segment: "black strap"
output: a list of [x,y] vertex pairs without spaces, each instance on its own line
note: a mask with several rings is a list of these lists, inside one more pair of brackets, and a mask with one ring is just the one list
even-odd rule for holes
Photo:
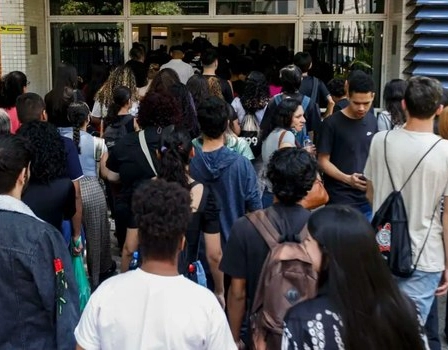
[[312,92],[310,98],[310,104],[314,104],[316,103],[318,87],[319,83],[319,80],[315,77],[313,77],[312,80]]
[[[443,138],[439,138],[427,151],[421,158],[416,165],[398,192],[401,192],[409,181],[423,160],[430,152],[442,139]],[[396,187],[393,181],[389,165],[387,158],[387,153],[386,148],[387,142],[387,138],[391,130],[389,130],[386,134],[385,138],[384,139],[384,156],[387,169],[390,180],[394,191],[396,191]]]

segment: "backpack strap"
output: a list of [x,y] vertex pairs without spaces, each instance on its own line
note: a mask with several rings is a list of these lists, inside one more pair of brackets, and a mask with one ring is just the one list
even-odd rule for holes
[[145,137],[144,130],[141,130],[138,134],[140,145],[143,152],[149,164],[155,175],[156,176],[158,176],[158,174],[156,170],[151,156],[147,144]]
[[254,225],[257,230],[261,235],[271,250],[278,245],[280,235],[276,228],[272,224],[268,218],[264,210],[258,210],[248,214],[246,216],[250,222]]
[[274,97],[274,100],[277,106],[282,100],[283,93],[278,93],[280,94],[276,94]]
[[[401,192],[409,181],[423,160],[442,139],[443,138],[439,138],[426,152],[420,159],[404,183],[401,187],[398,192]],[[388,161],[387,160],[387,151],[386,153],[387,138],[391,130],[389,130],[386,134],[385,138],[384,139],[384,156],[388,173],[392,186],[394,191],[396,191],[396,188],[394,183],[392,177]]]
[[316,103],[318,89],[319,81],[316,77],[313,77],[312,82],[312,92],[310,98],[310,102],[311,104]]
[[280,149],[280,147],[283,141],[285,135],[287,131],[288,130],[283,130],[280,135],[278,142],[278,149]]

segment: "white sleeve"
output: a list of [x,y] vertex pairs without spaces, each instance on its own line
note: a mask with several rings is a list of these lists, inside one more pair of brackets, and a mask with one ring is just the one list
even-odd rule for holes
[[239,97],[235,97],[237,98],[234,98],[231,104],[237,114],[239,123],[240,125],[243,121],[244,117],[246,113],[241,103],[241,101]]
[[[101,108],[101,106],[99,102],[97,101],[95,101],[93,106],[92,111],[91,113],[93,117],[100,118],[105,117],[107,110],[104,109],[106,108]],[[103,114],[104,111],[104,116]]]
[[216,298],[211,305],[212,309],[209,316],[208,329],[208,343],[207,349],[237,350],[237,347],[232,335],[230,329],[227,319],[223,310],[217,300]]
[[80,320],[74,332],[75,337],[77,342],[83,349],[90,350],[101,350],[101,342],[99,334],[100,334],[97,323],[98,321],[99,307],[97,304],[97,297],[98,293],[93,293],[90,298],[83,312]]

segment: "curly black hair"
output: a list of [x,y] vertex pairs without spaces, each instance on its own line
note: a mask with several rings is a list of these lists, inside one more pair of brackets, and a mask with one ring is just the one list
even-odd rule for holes
[[170,125],[180,125],[181,123],[182,115],[177,102],[173,96],[165,93],[147,93],[140,103],[137,122],[142,129],[153,126],[163,128]]
[[39,183],[47,184],[53,180],[67,175],[66,168],[66,155],[63,141],[56,127],[50,123],[38,121],[33,121],[22,125],[17,132],[17,135],[21,136],[27,139],[31,145],[33,153],[31,164],[31,181],[35,181]]
[[252,71],[248,76],[245,83],[244,91],[241,97],[241,102],[243,107],[247,113],[255,114],[256,111],[264,108],[268,103],[270,99],[269,87],[265,76],[263,73],[256,71]]
[[190,154],[193,146],[190,134],[186,128],[166,128],[161,136],[159,152],[160,152],[160,166],[159,177],[169,182],[177,182],[185,188],[189,190],[190,186],[188,182],[188,178],[186,168],[190,161]]
[[274,152],[269,162],[267,172],[267,177],[272,184],[272,189],[274,194],[280,202],[286,205],[294,205],[306,196],[308,191],[310,191],[317,176],[317,160],[305,150],[292,147],[282,148]]
[[191,213],[191,201],[190,192],[177,183],[173,182],[168,182],[161,179],[155,180],[148,180],[142,183],[134,193],[132,203],[133,212],[135,216],[139,234],[139,244],[143,259],[165,260],[170,259],[174,261],[182,238],[185,234],[187,229]]
[[189,78],[186,84],[186,86],[189,91],[190,92],[194,102],[197,111],[199,105],[208,97],[210,96],[207,78],[206,79],[203,75],[195,74]]

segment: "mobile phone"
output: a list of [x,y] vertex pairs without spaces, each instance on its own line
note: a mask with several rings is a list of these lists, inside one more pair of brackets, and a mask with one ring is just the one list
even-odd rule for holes
[[364,181],[367,181],[367,178],[362,174],[363,175],[359,176],[359,180],[360,179]]

